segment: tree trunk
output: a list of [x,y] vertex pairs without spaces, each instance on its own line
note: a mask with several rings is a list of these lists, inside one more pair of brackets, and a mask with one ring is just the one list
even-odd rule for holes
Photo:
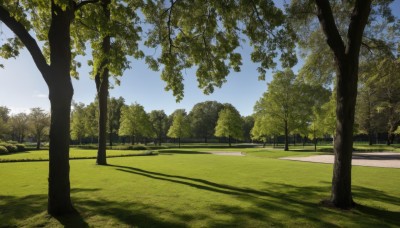
[[316,153],[317,149],[317,138],[314,138],[314,150]]
[[285,140],[284,151],[288,151],[289,149],[289,145],[288,147],[289,141],[288,130],[288,126],[287,121],[284,122],[285,126]]
[[49,70],[49,75],[43,75],[49,87],[49,96],[51,107],[50,141],[49,152],[49,176],[48,180],[49,184],[48,195],[48,213],[52,215],[61,215],[71,213],[73,209],[70,197],[69,162],[70,116],[70,112],[73,90],[70,74],[71,57],[70,40],[70,24],[73,17],[73,11],[72,6],[68,7],[64,11],[52,1],[51,7],[52,9],[52,18],[49,32],[50,60],[51,64]]
[[204,142],[207,143],[207,136],[204,137]]
[[[99,137],[97,158],[96,164],[100,165],[107,165],[106,154],[106,149],[107,127],[107,104],[109,84],[108,56],[110,51],[110,45],[111,39],[109,35],[107,35],[103,38],[102,45],[102,53],[104,57],[103,61],[95,77],[96,86],[98,95],[99,105]],[[108,7],[110,3],[110,0],[102,0],[101,4],[107,21],[111,20],[110,19],[110,11]]]
[[110,127],[109,140],[109,145],[112,150],[113,142],[113,135],[112,130]]
[[231,136],[228,136],[228,142],[230,148],[231,146]]
[[37,134],[37,140],[36,138],[37,142],[36,149],[39,150],[40,150],[40,146],[41,140],[40,134]]
[[371,0],[356,0],[354,6],[351,16],[347,34],[346,44],[345,44],[338,31],[329,1],[323,0],[316,0],[318,18],[328,43],[335,56],[335,65],[337,77],[336,84],[337,93],[336,102],[336,136],[334,142],[334,152],[335,156],[333,172],[331,202],[336,207],[344,209],[348,209],[354,206],[351,189],[351,168],[353,144],[353,133],[355,106],[356,102],[359,59],[359,55],[363,33],[371,8]]
[[369,132],[368,134],[369,144],[370,146],[373,145],[373,141],[374,137],[372,132]]
[[178,146],[180,149],[180,136],[178,139]]

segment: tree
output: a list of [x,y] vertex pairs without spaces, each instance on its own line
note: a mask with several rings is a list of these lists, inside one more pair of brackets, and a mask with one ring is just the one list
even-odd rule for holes
[[123,109],[121,108],[125,106],[125,101],[123,97],[119,97],[118,99],[112,97],[112,98],[109,99],[108,103],[108,123],[109,143],[110,147],[114,146],[113,145],[113,136],[118,133],[120,126],[121,110]]
[[[49,139],[50,139],[49,154],[49,178],[48,213],[52,215],[60,215],[67,214],[74,211],[70,197],[69,160],[70,111],[73,92],[70,73],[77,65],[72,60],[71,41],[71,26],[76,12],[85,5],[94,1],[79,1],[69,0],[57,1],[53,0],[45,3],[41,1],[28,1],[24,0],[17,3],[13,1],[0,1],[0,20],[17,36],[10,39],[4,44],[10,48],[2,49],[12,53],[6,57],[14,57],[18,55],[18,49],[25,46],[31,55],[37,67],[49,88],[49,98],[51,106],[51,119]],[[44,41],[45,49],[41,50],[38,41]],[[30,34],[36,34],[36,39]]]
[[73,106],[73,110],[71,113],[71,138],[74,140],[78,140],[79,144],[82,144],[82,140],[86,133],[85,122],[85,104],[81,103],[75,103],[74,101]]
[[244,134],[243,136],[244,140],[249,141],[251,141],[251,131],[254,126],[255,121],[253,116],[245,116],[247,117],[242,117],[243,121],[243,130]]
[[161,46],[161,51],[157,61],[147,57],[146,61],[150,62],[153,69],[158,69],[159,64],[163,65],[161,77],[167,83],[166,90],[171,90],[178,100],[182,100],[184,87],[182,71],[195,65],[197,66],[196,74],[199,86],[206,94],[212,93],[215,87],[221,87],[231,69],[239,72],[241,63],[241,55],[236,51],[244,35],[248,37],[254,49],[252,53],[252,60],[260,63],[259,71],[261,79],[265,78],[266,68],[272,68],[276,66],[275,59],[280,58],[284,67],[293,66],[296,62],[294,49],[295,45],[292,41],[294,33],[287,24],[283,12],[274,5],[273,1],[221,1],[217,0],[209,1],[196,0],[192,1],[161,0],[159,1],[148,1],[143,11],[147,20],[154,28],[148,33],[149,37],[145,44],[152,48]]
[[220,111],[217,123],[215,130],[215,136],[220,137],[228,137],[228,142],[230,148],[231,146],[231,139],[234,138],[239,139],[243,138],[243,121],[240,114],[239,113],[234,107],[230,105],[230,106],[225,105],[225,108]]
[[[345,2],[321,0],[316,0],[315,3],[311,1],[294,1],[290,8],[294,11],[301,9],[304,13],[295,18],[298,21],[305,21],[309,30],[315,31],[315,15],[316,14],[323,33],[330,50],[334,57],[334,66],[336,73],[335,87],[336,91],[336,135],[334,145],[335,158],[332,185],[332,191],[331,198],[329,202],[336,207],[346,209],[354,206],[351,190],[351,164],[353,145],[353,135],[354,119],[357,89],[360,50],[363,43],[367,46],[379,43],[378,33],[373,34],[363,41],[363,35],[368,21],[371,27],[381,23],[377,20],[393,22],[393,17],[389,8],[390,1],[377,2],[373,4],[371,0],[364,1],[358,0]],[[373,16],[369,18],[371,7]],[[307,12],[316,12],[313,14],[307,14]]]
[[189,114],[191,121],[191,127],[194,137],[200,137],[204,138],[204,142],[207,143],[207,139],[214,135],[216,123],[218,119],[218,114],[223,108],[222,104],[215,101],[207,101],[198,103],[194,106]]
[[296,76],[289,68],[284,71],[279,71],[273,75],[273,80],[268,85],[268,90],[256,104],[255,109],[260,115],[264,115],[273,121],[276,122],[280,133],[285,136],[285,145],[284,149],[285,151],[289,150],[289,140],[288,138],[290,133],[295,131],[303,122],[303,120],[308,116],[306,111],[308,108],[305,101],[309,94],[304,94],[301,92],[307,92],[306,90],[302,90],[300,81],[296,81]]
[[[120,84],[116,76],[122,76],[125,69],[129,68],[130,66],[127,56],[132,56],[136,58],[140,58],[144,55],[139,49],[138,42],[141,38],[139,34],[141,30],[139,17],[136,11],[143,1],[134,1],[118,0],[114,1],[108,0],[97,0],[88,7],[84,7],[81,14],[76,19],[81,26],[77,28],[82,31],[77,31],[78,37],[83,44],[88,40],[91,44],[93,60],[89,62],[93,67],[92,74],[94,78],[96,86],[99,112],[98,119],[99,123],[98,136],[98,152],[96,161],[98,165],[106,165],[106,151],[107,131],[112,138],[112,133],[106,130],[111,126],[107,124],[108,106],[108,91],[110,87],[109,77],[115,75],[116,84]],[[86,21],[91,21],[92,23],[88,25]]]
[[34,137],[35,137],[37,142],[36,149],[40,150],[41,141],[42,137],[48,130],[48,129],[50,125],[50,115],[47,113],[42,109],[38,107],[36,108],[32,108],[30,113],[28,117],[28,120],[31,127],[30,127]]
[[396,130],[400,124],[400,90],[399,92],[400,85],[400,63],[393,57],[385,58],[379,61],[373,76],[369,79],[371,83],[378,91],[377,95],[378,97],[377,112],[384,117],[384,121],[386,119],[387,145],[393,144],[394,136]]
[[23,113],[18,113],[18,114],[11,116],[11,118],[9,120],[9,124],[11,131],[12,136],[12,140],[15,140],[21,143],[23,142],[26,135],[29,129],[28,116],[27,114]]
[[95,137],[98,137],[99,130],[98,123],[99,125],[98,118],[99,114],[98,113],[98,103],[99,102],[96,101],[92,102],[84,108],[84,113],[82,119],[83,117],[84,126],[83,124],[84,130],[84,137],[89,137],[91,141],[92,144],[93,142]]
[[168,117],[163,110],[154,110],[149,113],[150,122],[152,123],[153,129],[155,133],[157,140],[159,146],[161,146],[163,136],[164,137],[165,137],[168,131]]
[[[265,115],[262,113],[255,113],[255,120],[253,128],[251,129],[251,133],[252,139],[257,140],[261,140],[263,143],[263,147],[265,147],[266,141],[267,143],[269,137],[273,137],[274,139],[274,143],[276,138],[279,134],[279,127],[277,126],[277,122],[273,120],[270,116]],[[275,142],[274,144],[275,147]]]
[[141,136],[144,137],[152,137],[152,128],[151,123],[147,114],[142,106],[136,103],[129,106],[123,107],[121,111],[121,120],[119,132],[119,135],[126,136],[130,136],[132,145],[135,143],[135,139]]
[[9,132],[9,127],[7,123],[10,117],[9,115],[10,111],[10,109],[5,106],[0,106],[0,139],[4,139],[6,134]]
[[180,146],[181,138],[190,136],[190,124],[188,120],[188,116],[187,116],[185,111],[184,110],[180,110],[174,115],[173,116],[173,121],[168,131],[167,136],[173,138],[177,138],[179,147],[180,149]]

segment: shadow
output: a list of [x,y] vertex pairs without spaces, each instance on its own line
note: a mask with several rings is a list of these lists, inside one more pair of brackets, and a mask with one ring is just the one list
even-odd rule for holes
[[107,165],[109,166],[117,168],[116,170],[143,176],[148,177],[154,179],[166,181],[185,185],[193,187],[200,189],[226,194],[234,195],[238,195],[253,194],[259,196],[270,196],[267,192],[260,191],[248,188],[244,188],[233,186],[228,185],[220,184],[206,180],[197,178],[193,178],[182,176],[165,174],[126,166],[114,165]]
[[[170,208],[167,204],[147,203],[133,196],[129,196],[122,200],[114,201],[104,197],[100,194],[96,195],[101,189],[73,189],[72,199],[77,212],[66,216],[52,217],[65,227],[87,227],[102,224],[109,227],[119,227],[123,226],[136,227],[186,227],[200,225],[206,227],[285,227],[291,226],[302,227],[353,227],[373,227],[400,226],[400,211],[390,211],[365,205],[358,205],[354,209],[347,211],[324,207],[318,204],[319,200],[325,197],[330,188],[330,182],[320,182],[318,186],[300,186],[282,183],[262,182],[256,189],[239,187],[217,183],[202,179],[163,174],[130,167],[118,166],[111,166],[120,171],[129,172],[163,181],[168,181],[222,194],[232,196],[220,201],[214,201],[202,206],[197,210],[189,211],[194,208],[189,204],[196,204],[196,201]],[[46,226],[52,218],[45,214],[47,199],[47,195],[31,195],[26,197],[0,196],[0,227],[16,227],[20,225],[14,222],[21,221],[36,227]],[[355,199],[369,199],[372,195],[375,200],[399,205],[400,197],[388,195],[384,192],[370,188],[354,186]],[[78,192],[84,192],[86,197],[78,197]],[[95,224],[88,224],[89,219]],[[41,219],[38,224],[34,222]]]
[[399,160],[400,163],[400,154],[381,155],[377,154],[353,154],[352,159],[359,159],[376,160]]
[[210,154],[212,153],[198,151],[192,150],[172,150],[169,149],[165,150],[160,150],[157,152],[161,155],[165,155],[182,154],[189,154],[193,155],[198,154]]
[[75,211],[68,215],[62,216],[54,216],[55,219],[66,228],[77,228],[75,227],[84,228],[89,227],[89,224],[88,224],[77,210],[75,210]]

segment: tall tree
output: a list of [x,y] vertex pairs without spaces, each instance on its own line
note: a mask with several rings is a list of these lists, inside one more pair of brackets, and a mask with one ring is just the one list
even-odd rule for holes
[[[316,0],[314,1],[293,1],[289,9],[292,16],[297,22],[298,31],[304,33],[299,37],[308,38],[304,31],[318,32],[322,31],[333,58],[332,66],[334,67],[336,76],[335,84],[336,94],[336,135],[334,144],[335,158],[332,185],[332,193],[329,202],[336,207],[341,208],[350,208],[354,206],[351,190],[351,162],[353,146],[353,135],[354,119],[357,90],[360,51],[362,45],[368,48],[380,46],[382,40],[385,40],[384,32],[371,32],[375,27],[388,28],[387,24],[393,23],[394,19],[389,6],[392,1],[376,1],[372,2],[372,0],[340,1]],[[305,31],[302,27],[301,23],[306,24]],[[319,31],[317,22],[321,26]],[[365,31],[368,35],[364,37]],[[369,17],[370,13],[374,16]]]
[[114,135],[116,135],[117,134],[120,127],[121,110],[125,105],[125,101],[123,97],[120,97],[117,99],[113,97],[109,99],[108,112],[108,124],[109,144],[111,148],[113,145],[113,141]]
[[[98,137],[98,128],[99,130],[98,123],[98,115],[99,117],[98,111],[99,113],[98,107],[98,103],[96,100],[87,105],[84,109],[84,113],[83,117],[84,121],[84,129],[85,137],[89,137],[91,141],[92,144],[93,142],[95,137]],[[70,127],[73,128],[74,124]],[[73,120],[72,123],[74,122]]]
[[276,122],[280,132],[285,136],[285,145],[284,149],[285,151],[289,150],[289,134],[295,131],[301,124],[306,115],[305,109],[309,109],[304,103],[306,96],[302,92],[301,84],[296,80],[296,76],[289,68],[284,71],[279,71],[273,75],[273,80],[268,85],[268,90],[256,104],[255,108],[256,112],[260,115],[268,116],[268,118]]
[[0,106],[0,139],[4,139],[6,134],[9,132],[9,127],[7,123],[10,117],[9,115],[10,111],[10,109],[5,106]]
[[[15,55],[9,55],[12,57],[19,54],[14,51],[23,46],[25,46],[31,55],[37,67],[49,88],[49,97],[51,108],[50,142],[49,155],[49,183],[48,212],[52,215],[58,215],[67,214],[73,211],[70,195],[69,164],[69,145],[70,123],[70,113],[73,90],[70,73],[77,65],[73,64],[72,60],[71,43],[71,26],[76,12],[83,6],[94,1],[84,1],[66,0],[60,1],[52,0],[48,2],[22,0],[24,1],[0,1],[0,19],[17,37],[11,38],[7,44]],[[44,41],[45,49],[41,50],[39,41]],[[36,34],[37,40],[31,35]]]
[[229,105],[225,105],[225,108],[220,111],[217,123],[215,130],[215,136],[220,137],[228,137],[228,142],[230,148],[231,146],[231,139],[233,138],[238,139],[242,139],[243,137],[243,121],[239,112],[233,106]]
[[17,141],[20,143],[22,143],[23,142],[25,137],[28,132],[29,128],[28,115],[24,113],[19,113],[10,117],[9,124],[11,130],[12,138],[12,139]]
[[[139,34],[141,32],[140,21],[137,13],[138,7],[142,5],[142,0],[97,0],[88,7],[84,7],[83,11],[76,19],[81,26],[76,28],[81,29],[76,33],[83,44],[88,40],[91,44],[93,60],[89,62],[93,67],[92,73],[96,85],[99,113],[98,145],[97,164],[102,165],[106,165],[106,144],[109,125],[107,125],[108,106],[108,92],[110,87],[109,76],[115,76],[116,84],[120,84],[117,76],[122,76],[124,70],[130,67],[129,61],[127,60],[127,56],[132,56],[136,58],[143,57],[143,53],[139,50],[138,42],[141,38]],[[91,22],[89,25],[87,21]]]
[[223,105],[221,103],[214,101],[206,101],[199,103],[195,104],[189,114],[191,121],[191,126],[192,132],[194,137],[204,138],[204,142],[207,143],[207,139],[214,135],[216,123],[218,119],[218,113],[223,109]]
[[33,136],[36,138],[37,146],[36,144],[36,149],[40,150],[41,140],[42,138],[48,129],[50,125],[50,115],[47,113],[42,109],[37,107],[38,108],[32,108],[30,113],[29,114],[28,119]]
[[157,140],[159,146],[161,146],[162,140],[166,135],[168,131],[168,117],[163,110],[152,110],[149,115],[150,121],[152,124]]
[[246,117],[242,117],[243,121],[243,131],[244,135],[243,136],[244,140],[250,142],[252,138],[251,135],[251,131],[254,126],[255,120],[253,116],[244,116]]
[[173,116],[173,121],[168,131],[167,136],[173,138],[177,138],[179,147],[180,149],[181,139],[181,138],[190,136],[190,123],[187,116],[185,111],[184,110],[180,110],[174,115]]
[[136,103],[129,106],[126,106],[122,108],[121,114],[119,134],[123,136],[127,136],[131,137],[131,141],[132,145],[134,144],[139,137],[152,137],[152,127],[149,118],[142,105]]
[[81,103],[75,103],[74,101],[73,105],[73,109],[71,113],[71,138],[74,140],[78,140],[79,144],[82,144],[82,140],[86,133],[85,122],[86,121],[85,116],[85,104]]

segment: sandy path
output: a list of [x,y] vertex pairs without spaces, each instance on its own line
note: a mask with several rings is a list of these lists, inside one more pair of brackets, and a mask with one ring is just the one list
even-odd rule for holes
[[[383,167],[394,168],[400,168],[400,153],[384,152],[379,152],[377,153],[353,153],[353,158],[352,163],[353,165],[362,166]],[[279,159],[310,162],[323,163],[328,163],[332,164],[334,160],[334,155],[313,155],[315,156],[303,157],[284,157]]]
[[207,153],[209,153],[217,155],[232,156],[245,156],[242,152],[224,151],[207,151]]

